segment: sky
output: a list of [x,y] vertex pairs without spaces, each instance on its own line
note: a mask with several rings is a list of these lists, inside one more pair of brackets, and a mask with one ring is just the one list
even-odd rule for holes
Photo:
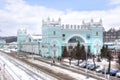
[[23,28],[27,29],[28,33],[35,34],[41,34],[41,32],[42,20],[46,20],[49,16],[51,20],[53,19],[58,20],[58,18],[61,18],[61,23],[64,24],[77,24],[81,25],[81,23],[84,19],[85,22],[89,22],[92,18],[95,22],[98,22],[102,18],[103,26],[105,29],[105,30],[109,30],[110,28],[114,28],[119,29],[120,27],[120,0],[0,0],[0,36],[16,36],[17,34],[17,30]]

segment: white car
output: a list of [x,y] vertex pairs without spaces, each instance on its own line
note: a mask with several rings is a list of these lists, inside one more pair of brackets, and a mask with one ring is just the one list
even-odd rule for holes
[[119,77],[120,79],[120,72],[118,72],[117,74],[116,72],[116,77]]
[[101,67],[96,68],[95,71],[97,72],[101,72],[103,68],[104,67],[99,66]]

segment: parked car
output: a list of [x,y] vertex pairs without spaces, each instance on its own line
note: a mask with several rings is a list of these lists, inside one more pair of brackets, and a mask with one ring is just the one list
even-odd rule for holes
[[98,72],[102,72],[102,71],[104,67],[100,66],[96,68],[95,71]]
[[117,72],[116,75],[116,77],[120,78],[120,72]]
[[82,62],[82,63],[78,65],[81,66],[79,67],[86,68],[86,66],[90,64],[89,62],[85,63],[87,62]]
[[110,74],[111,76],[115,76],[118,72],[118,70],[114,69],[115,70],[110,70]]
[[78,65],[81,66],[79,67],[85,68],[87,64],[84,62]]
[[88,69],[92,69],[90,68],[94,66],[94,64],[88,64],[87,67]]
[[96,64],[96,68],[94,65],[90,67],[90,70],[94,70],[99,67],[101,66],[97,65]]

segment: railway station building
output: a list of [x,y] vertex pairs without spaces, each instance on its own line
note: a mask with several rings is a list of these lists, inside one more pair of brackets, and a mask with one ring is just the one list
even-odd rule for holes
[[72,46],[72,48],[76,46],[79,40],[80,44],[85,45],[86,53],[89,48],[91,54],[98,55],[100,54],[100,49],[102,48],[103,44],[103,33],[104,29],[102,24],[102,20],[97,21],[99,22],[94,22],[92,18],[90,22],[88,22],[82,21],[82,24],[80,25],[63,24],[61,23],[61,19],[55,20],[57,21],[52,20],[51,21],[49,17],[48,19],[42,21],[42,34],[40,35],[33,35],[27,34],[27,33],[26,29],[22,29],[18,30],[17,36],[18,50],[19,51],[29,52],[32,53],[40,55],[44,57],[60,57],[62,53],[65,45],[70,52],[69,46]]

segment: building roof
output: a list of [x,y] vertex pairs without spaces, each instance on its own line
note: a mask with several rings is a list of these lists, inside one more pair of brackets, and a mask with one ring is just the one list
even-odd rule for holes
[[33,39],[42,39],[42,35],[38,34],[33,34],[29,36]]

